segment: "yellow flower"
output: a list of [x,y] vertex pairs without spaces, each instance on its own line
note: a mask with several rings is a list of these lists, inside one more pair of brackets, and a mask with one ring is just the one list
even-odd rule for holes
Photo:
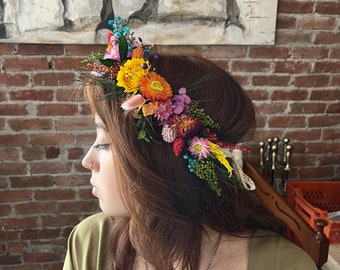
[[133,96],[138,91],[140,84],[140,82],[141,78],[145,77],[147,74],[150,68],[149,62],[141,58],[134,58],[127,61],[126,62],[123,66],[121,66],[119,71],[117,75],[117,86],[120,86],[125,88],[125,92],[131,93]]
[[172,97],[172,92],[171,87],[165,79],[156,73],[154,72],[150,72],[148,76],[145,77],[140,80],[141,86],[140,91],[143,96],[147,99],[160,101],[165,101]]
[[208,144],[210,147],[210,151],[213,156],[226,168],[229,174],[230,177],[231,175],[233,170],[230,164],[226,158],[223,152],[219,149],[218,145],[215,144],[209,141]]

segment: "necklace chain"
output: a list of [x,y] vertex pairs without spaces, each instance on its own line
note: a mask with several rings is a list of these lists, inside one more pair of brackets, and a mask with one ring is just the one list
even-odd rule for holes
[[[214,261],[216,255],[221,242],[222,237],[222,233],[219,233],[219,235],[215,245],[213,253],[208,265],[206,269],[207,270],[211,270],[212,265]],[[147,262],[145,261],[144,260],[145,264],[145,270],[149,270],[149,267]]]

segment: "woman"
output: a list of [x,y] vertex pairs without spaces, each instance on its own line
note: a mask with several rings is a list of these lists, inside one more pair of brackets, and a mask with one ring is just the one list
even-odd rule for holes
[[122,270],[149,269],[188,269],[192,270],[227,269],[247,270],[266,269],[316,269],[312,259],[300,249],[278,235],[283,225],[255,198],[253,182],[244,175],[231,153],[235,150],[248,150],[236,144],[247,138],[256,123],[253,105],[242,89],[232,77],[208,60],[202,58],[168,55],[152,56],[142,44],[136,44],[127,27],[116,22],[114,32],[109,38],[110,43],[105,54],[91,54],[87,61],[93,75],[83,77],[85,84],[85,95],[93,113],[97,129],[97,138],[81,163],[92,172],[91,182],[93,195],[98,197],[102,213],[91,216],[76,226],[70,235],[64,269],[118,269]]

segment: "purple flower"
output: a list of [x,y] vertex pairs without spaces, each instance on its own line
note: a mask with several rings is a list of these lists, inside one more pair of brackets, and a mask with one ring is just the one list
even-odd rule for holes
[[190,97],[187,95],[186,94],[186,88],[183,87],[179,89],[179,93],[178,95],[174,95],[172,99],[173,101],[173,113],[178,114],[180,114],[188,109],[191,101]]

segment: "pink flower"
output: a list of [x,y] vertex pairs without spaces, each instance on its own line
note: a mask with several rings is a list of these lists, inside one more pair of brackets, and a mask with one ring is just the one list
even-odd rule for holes
[[111,33],[109,33],[108,36],[108,44],[105,55],[104,54],[104,59],[112,59],[118,61],[122,60],[120,58],[119,49],[119,45],[117,41],[118,40],[116,36]]
[[199,138],[195,136],[191,141],[190,145],[188,149],[194,157],[197,157],[198,159],[199,160],[203,158],[207,158],[209,156],[210,152],[210,148],[208,144],[208,140],[204,138]]
[[180,114],[188,109],[191,101],[190,97],[187,95],[186,94],[186,88],[183,87],[179,89],[179,95],[174,95],[172,99],[173,101],[174,110],[173,110],[175,114]]
[[126,101],[121,104],[121,108],[126,111],[130,111],[135,109],[138,108],[143,105],[145,101],[142,95],[138,94],[135,95],[127,99]]
[[161,132],[164,141],[170,143],[171,143],[175,140],[177,136],[177,132],[175,128],[168,126],[170,125],[164,124],[162,128],[162,134]]
[[171,116],[172,112],[172,103],[170,99],[164,102],[160,102],[158,103],[158,107],[154,110],[154,114],[157,119],[162,121],[166,120]]

